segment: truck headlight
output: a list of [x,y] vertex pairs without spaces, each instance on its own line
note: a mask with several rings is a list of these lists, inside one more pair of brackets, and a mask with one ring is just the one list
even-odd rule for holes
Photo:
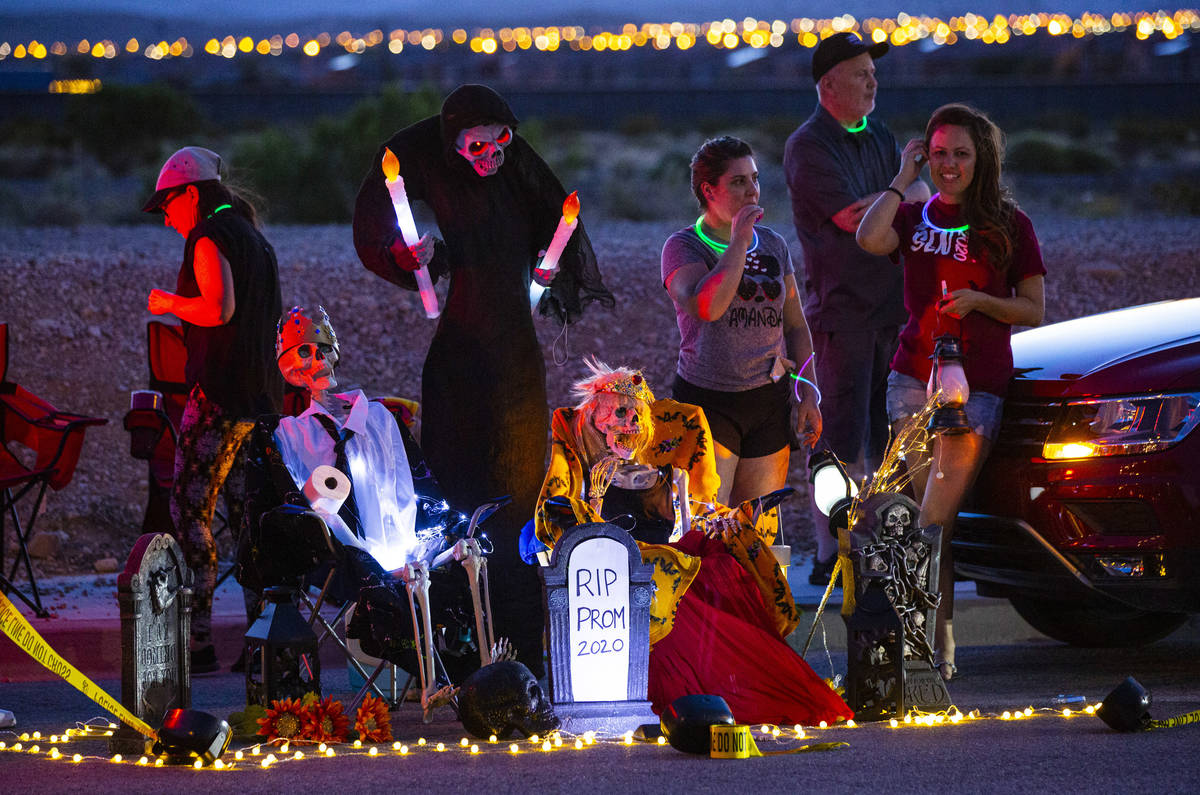
[[1063,414],[1053,427],[1043,447],[1043,457],[1050,460],[1073,459],[1154,452],[1166,449],[1178,443],[1200,423],[1200,393],[1173,394],[1076,401],[1066,404]]

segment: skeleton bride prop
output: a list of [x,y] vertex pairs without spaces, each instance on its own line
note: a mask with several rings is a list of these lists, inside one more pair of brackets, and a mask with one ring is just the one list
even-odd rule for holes
[[655,593],[650,609],[649,697],[657,713],[683,695],[709,694],[723,697],[739,722],[816,724],[852,717],[852,711],[783,640],[800,620],[786,580],[758,529],[760,515],[774,505],[774,494],[731,508],[715,503],[717,481],[707,422],[700,408],[670,400],[656,400],[640,372],[588,362],[593,374],[574,385],[579,406],[554,412],[551,462],[545,478],[535,517],[536,539],[549,549],[576,524],[608,520],[629,529],[639,543],[644,561],[654,564]]

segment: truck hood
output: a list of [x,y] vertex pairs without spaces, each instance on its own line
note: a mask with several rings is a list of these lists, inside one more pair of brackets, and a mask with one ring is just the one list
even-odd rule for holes
[[1142,305],[1084,317],[1021,332],[1012,336],[1015,375],[1009,394],[1014,397],[1068,398],[1200,389],[1200,298],[1189,298]]

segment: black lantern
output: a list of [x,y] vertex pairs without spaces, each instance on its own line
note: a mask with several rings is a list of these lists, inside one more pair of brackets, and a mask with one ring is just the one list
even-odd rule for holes
[[262,613],[245,635],[246,683],[247,703],[269,707],[272,701],[287,698],[300,698],[310,692],[320,696],[320,666],[317,636],[297,608],[295,589],[280,586],[267,588],[265,594],[267,603]]
[[840,460],[830,450],[821,450],[813,453],[808,462],[814,502],[823,515],[829,517],[829,532],[836,536],[838,528],[848,528],[850,508],[858,492],[858,487],[846,472]]
[[935,348],[932,358],[934,363],[927,386],[927,397],[936,399],[936,407],[927,425],[929,431],[936,434],[958,434],[970,431],[965,406],[969,398],[969,387],[962,363],[964,359],[961,338],[947,334],[935,338]]

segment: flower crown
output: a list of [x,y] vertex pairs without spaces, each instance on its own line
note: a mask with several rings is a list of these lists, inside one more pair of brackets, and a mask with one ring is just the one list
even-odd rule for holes
[[574,383],[572,390],[574,394],[580,401],[578,408],[582,408],[597,395],[605,392],[623,395],[644,401],[648,405],[654,402],[655,398],[640,370],[635,370],[625,367],[614,368],[592,357],[584,358],[584,363],[594,375]]

